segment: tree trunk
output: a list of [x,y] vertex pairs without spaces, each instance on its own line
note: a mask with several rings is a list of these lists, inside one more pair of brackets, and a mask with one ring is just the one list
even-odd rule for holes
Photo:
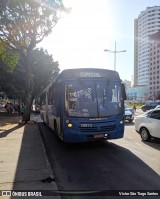
[[25,81],[25,103],[24,105],[25,109],[22,119],[22,122],[23,120],[26,124],[29,120],[30,122],[31,105],[32,107],[33,97],[33,84],[31,70],[31,61],[30,63],[31,56],[31,52],[28,52],[25,61],[24,59],[25,63],[24,62],[25,66],[25,78],[26,76]]
[[25,111],[23,115],[22,121],[28,122],[29,121],[30,121],[31,108],[32,104],[33,98],[31,93],[27,93],[25,101]]

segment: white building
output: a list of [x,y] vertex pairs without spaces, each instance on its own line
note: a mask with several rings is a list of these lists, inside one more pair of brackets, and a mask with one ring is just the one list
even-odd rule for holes
[[127,80],[124,80],[123,83],[124,83],[126,88],[130,88],[131,86],[131,81]]
[[141,101],[143,101],[141,102],[148,100],[149,96],[149,87],[147,86],[134,86],[136,87],[126,88],[127,100],[131,100],[135,101],[133,100],[138,101],[136,100]]
[[150,84],[150,98],[154,100],[156,99],[160,99],[160,31],[150,36],[150,59],[149,63],[150,67],[149,66]]
[[149,73],[150,69],[149,62],[150,58],[150,53],[149,36],[153,34],[154,34],[160,30],[160,6],[156,6],[152,7],[147,7],[146,10],[142,11],[138,17],[135,21],[134,26],[134,38],[135,36],[134,45],[134,85],[149,85],[150,83],[150,75]]

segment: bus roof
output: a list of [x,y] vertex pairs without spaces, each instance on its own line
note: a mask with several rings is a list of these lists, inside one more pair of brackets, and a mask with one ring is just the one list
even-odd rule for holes
[[64,70],[57,76],[56,81],[62,79],[68,79],[85,78],[102,78],[100,77],[109,79],[111,78],[112,79],[119,80],[120,78],[118,72],[116,71],[106,69],[92,68],[80,68],[76,69],[66,69]]
[[69,79],[75,79],[80,78],[84,79],[91,78],[105,78],[109,80],[120,80],[120,78],[118,72],[116,71],[106,69],[94,68],[76,68],[74,69],[66,69],[61,72],[56,78],[56,79],[47,86],[42,92],[43,93],[49,90],[50,87],[56,82],[57,82]]

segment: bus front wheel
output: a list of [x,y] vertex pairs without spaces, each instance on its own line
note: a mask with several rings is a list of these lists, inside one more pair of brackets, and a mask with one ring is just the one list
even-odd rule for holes
[[54,123],[54,132],[57,136],[58,134],[57,123],[55,121]]

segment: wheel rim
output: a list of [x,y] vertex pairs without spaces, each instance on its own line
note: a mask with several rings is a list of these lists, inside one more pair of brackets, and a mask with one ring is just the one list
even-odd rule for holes
[[147,141],[149,137],[148,133],[144,128],[141,132],[141,135],[142,139],[146,141],[146,139]]

